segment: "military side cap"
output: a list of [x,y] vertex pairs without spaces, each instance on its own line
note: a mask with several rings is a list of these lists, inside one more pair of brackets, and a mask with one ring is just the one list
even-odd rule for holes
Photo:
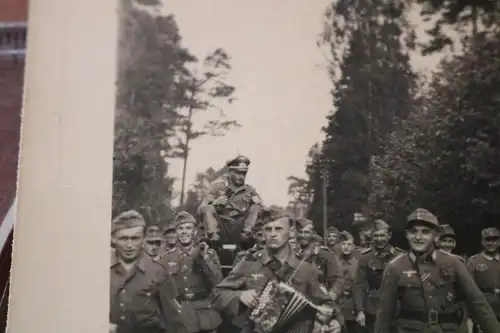
[[327,228],[327,233],[329,234],[334,233],[338,233],[339,231],[336,227],[332,226],[331,226]]
[[168,232],[176,229],[176,225],[175,225],[174,221],[171,221],[167,222],[163,229],[164,233],[167,233]]
[[191,223],[196,225],[197,223],[194,217],[189,213],[185,211],[181,211],[175,216],[174,221],[173,223],[175,227],[179,226],[179,225],[187,223]]
[[442,225],[441,226],[441,230],[440,237],[456,237],[456,234],[454,230],[450,225],[446,224]]
[[277,220],[282,218],[286,218],[291,219],[291,218],[285,211],[280,208],[276,207],[267,207],[269,208],[265,208],[260,211],[260,220],[262,224],[262,226],[266,225],[266,224]]
[[500,238],[500,231],[496,228],[490,227],[492,228],[486,228],[481,231],[482,238]]
[[339,242],[348,241],[348,240],[352,240],[354,239],[352,235],[348,232],[347,231],[343,231],[339,233]]
[[247,157],[240,155],[235,158],[231,160],[227,161],[226,166],[230,169],[241,171],[247,171],[250,164],[250,160]]
[[311,220],[301,217],[299,218],[297,218],[295,222],[296,222],[296,228],[299,229],[305,228],[305,227],[309,225],[313,225],[313,222]]
[[146,240],[151,241],[159,241],[163,240],[163,236],[161,230],[158,226],[154,225],[149,227],[148,227],[146,231]]
[[115,217],[112,221],[112,234],[120,230],[146,226],[145,220],[141,214],[134,210],[130,210],[122,213]]
[[380,219],[378,219],[374,221],[373,226],[373,230],[378,230],[389,229],[389,225],[384,221]]
[[433,214],[427,210],[422,208],[418,208],[410,214],[407,219],[408,223],[420,221],[432,226],[436,228],[439,228],[439,223],[437,217]]

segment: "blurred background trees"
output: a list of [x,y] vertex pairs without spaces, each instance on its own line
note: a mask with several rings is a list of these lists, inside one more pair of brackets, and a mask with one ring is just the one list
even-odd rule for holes
[[[396,244],[404,245],[403,230],[407,214],[417,207],[424,207],[435,213],[442,223],[452,224],[458,234],[458,251],[472,253],[479,249],[479,232],[483,227],[500,225],[499,193],[500,178],[495,170],[500,169],[500,125],[498,112],[500,105],[500,57],[499,1],[390,1],[338,0],[326,9],[325,27],[320,46],[331,51],[329,74],[332,79],[332,109],[324,128],[325,138],[315,159],[306,166],[309,187],[314,194],[308,215],[316,221],[321,221],[323,172],[327,177],[328,224],[354,231],[354,214],[361,213],[370,219],[383,218],[394,227]],[[428,80],[412,69],[409,62],[411,53],[434,54],[449,51]],[[425,41],[416,39],[415,27],[409,20],[410,14],[419,13],[421,22],[430,22]]]
[[[182,39],[174,17],[161,15],[158,9],[160,2],[155,0],[122,0],[120,15],[121,25],[119,43],[120,50],[118,63],[117,98],[115,129],[115,135],[113,199],[113,215],[128,209],[136,209],[146,217],[148,223],[163,223],[171,218],[175,209],[172,205],[174,195],[172,191],[174,179],[168,175],[168,158],[182,158],[186,170],[189,150],[191,141],[204,135],[222,135],[238,124],[225,116],[224,103],[219,102],[231,103],[234,99],[235,88],[226,82],[226,75],[230,71],[229,56],[223,49],[218,48],[202,60],[198,59],[182,46]],[[204,117],[205,123],[199,128],[193,127],[193,116],[195,112],[216,111],[213,116]],[[181,205],[184,200],[183,196],[185,179],[185,171],[182,182]]]

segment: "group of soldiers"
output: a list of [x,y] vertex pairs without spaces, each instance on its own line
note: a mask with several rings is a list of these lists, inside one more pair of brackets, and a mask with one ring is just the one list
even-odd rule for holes
[[[112,220],[112,237],[110,333],[219,333],[270,333],[307,332],[292,329],[264,330],[256,323],[255,312],[266,304],[262,293],[271,279],[283,282],[314,305],[314,315],[308,333],[398,333],[425,332],[460,333],[469,331],[488,333],[500,333],[500,231],[489,227],[481,232],[483,251],[467,259],[453,254],[457,237],[450,226],[439,224],[437,217],[427,210],[418,208],[407,217],[406,232],[409,249],[404,251],[391,245],[390,225],[381,220],[374,221],[367,247],[355,247],[354,238],[349,232],[329,227],[325,246],[309,219],[291,216],[277,207],[265,207],[255,189],[244,183],[250,160],[242,155],[227,162],[228,171],[224,178],[213,183],[196,217],[182,210],[164,229],[154,225],[147,226],[141,214],[135,211],[123,212]],[[270,306],[276,307],[268,313],[280,313],[286,305],[277,293]],[[227,274],[223,274],[221,262],[231,268]],[[294,321],[302,321],[300,310]]]

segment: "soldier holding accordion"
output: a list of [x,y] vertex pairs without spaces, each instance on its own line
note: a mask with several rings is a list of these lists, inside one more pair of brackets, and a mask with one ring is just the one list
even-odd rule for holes
[[[329,296],[326,289],[320,287],[317,270],[309,263],[298,258],[288,244],[288,240],[292,221],[284,212],[274,209],[262,211],[261,218],[263,231],[266,242],[265,249],[247,255],[229,274],[225,279],[214,288],[214,306],[233,320],[233,325],[245,333],[300,332],[327,332],[336,333],[340,332],[340,317],[339,309]],[[294,308],[289,306],[295,304]]]

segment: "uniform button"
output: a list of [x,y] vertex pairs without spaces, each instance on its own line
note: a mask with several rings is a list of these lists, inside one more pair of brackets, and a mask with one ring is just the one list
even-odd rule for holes
[[124,303],[120,303],[120,307],[123,308],[125,307],[125,304]]
[[127,291],[123,290],[122,289],[121,294],[125,294],[126,292]]
[[187,288],[185,288],[185,291],[189,291],[189,289]]
[[184,280],[187,280],[187,276],[184,276]]
[[432,296],[429,296],[429,299],[432,299]]
[[125,316],[121,316],[120,318],[122,321],[126,319],[126,317]]

